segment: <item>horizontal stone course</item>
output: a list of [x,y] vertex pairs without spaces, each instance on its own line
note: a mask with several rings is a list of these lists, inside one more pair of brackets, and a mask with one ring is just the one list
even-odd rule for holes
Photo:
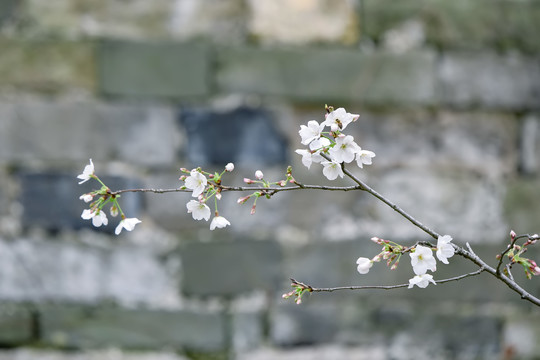
[[33,315],[29,309],[15,304],[5,303],[0,303],[0,346],[7,347],[29,343],[35,341],[34,336],[35,332],[34,325],[34,319]]
[[124,310],[120,309],[71,307],[65,306],[56,306],[52,307],[43,307],[40,312],[41,334],[43,344],[66,348],[94,348],[117,347],[143,349],[152,348],[165,348],[213,351],[224,349],[225,343],[223,316],[218,314],[181,311]]
[[218,55],[217,85],[220,92],[256,93],[263,95],[277,96],[303,101],[327,101],[342,100],[373,104],[428,104],[434,101],[434,87],[435,55],[429,52],[419,52],[398,56],[382,53],[367,54],[357,51],[342,49],[280,49],[232,48],[221,51]]

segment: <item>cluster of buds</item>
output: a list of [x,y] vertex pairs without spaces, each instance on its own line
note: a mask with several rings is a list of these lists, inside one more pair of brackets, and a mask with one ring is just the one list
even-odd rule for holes
[[[508,267],[504,269],[506,275],[510,275],[509,270],[514,264],[518,264],[522,266],[527,278],[531,279],[533,275],[536,276],[540,275],[540,268],[534,260],[523,257],[523,254],[528,250],[528,246],[536,243],[539,238],[538,234],[531,235],[527,234],[518,236],[513,230],[510,233],[510,243],[507,248],[503,253],[496,256],[501,262],[504,256],[508,257],[509,261]],[[515,244],[517,241],[522,238],[526,239],[522,245]]]
[[293,290],[289,292],[282,295],[282,298],[287,299],[294,296],[294,300],[297,305],[298,303],[298,305],[302,303],[302,297],[304,294],[312,292],[313,290],[311,286],[304,284],[293,279],[290,279],[292,283],[290,284],[293,288]]

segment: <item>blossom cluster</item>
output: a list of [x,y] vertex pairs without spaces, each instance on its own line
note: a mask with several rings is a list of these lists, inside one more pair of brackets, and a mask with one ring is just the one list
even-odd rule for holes
[[[218,173],[212,174],[203,172],[200,168],[194,169],[190,171],[184,168],[181,169],[182,172],[189,173],[189,176],[183,176],[179,179],[184,181],[184,188],[192,191],[192,196],[198,200],[191,200],[186,204],[187,212],[192,214],[193,219],[198,220],[203,220],[208,221],[211,216],[211,212],[210,207],[206,204],[213,196],[215,203],[215,209],[214,216],[210,224],[210,231],[219,228],[224,228],[231,223],[224,217],[219,215],[217,207],[217,200],[221,200],[221,189],[218,184],[221,184],[221,178],[225,172],[232,172],[234,169],[234,163],[228,163],[222,173]],[[213,181],[208,181],[207,176]]]
[[119,235],[124,228],[128,231],[132,231],[137,224],[141,222],[138,218],[127,218],[123,212],[118,202],[119,195],[113,195],[110,190],[95,173],[94,165],[91,158],[88,165],[86,165],[82,173],[77,176],[80,185],[91,179],[98,181],[101,185],[101,189],[80,195],[79,199],[89,204],[89,209],[83,210],[81,217],[86,220],[91,220],[94,227],[99,227],[108,225],[108,219],[103,208],[106,204],[111,203],[110,212],[112,217],[116,217],[120,212],[121,216],[121,220],[115,229],[115,234]]
[[319,124],[316,120],[311,120],[305,125],[301,125],[299,132],[302,144],[308,146],[308,149],[298,149],[294,152],[302,156],[302,163],[309,169],[313,163],[320,163],[323,167],[323,175],[330,180],[335,180],[338,176],[344,178],[344,173],[341,164],[346,164],[356,161],[357,165],[361,168],[365,165],[372,165],[372,158],[375,157],[375,153],[371,151],[362,149],[354,140],[353,136],[342,133],[348,125],[358,119],[360,115],[348,113],[344,108],[339,108],[335,110],[331,107],[327,107],[327,113],[323,122]]
[[403,253],[409,252],[411,263],[415,276],[409,280],[409,289],[415,285],[421,288],[426,288],[430,283],[437,284],[433,279],[433,275],[427,273],[427,271],[435,272],[437,268],[436,260],[432,253],[436,250],[436,256],[443,264],[449,264],[448,259],[454,255],[455,251],[454,246],[451,244],[452,238],[449,234],[443,236],[439,236],[436,248],[431,247],[419,244],[410,248],[406,248],[393,242],[375,237],[371,239],[378,244],[383,245],[383,250],[372,259],[361,257],[357,259],[357,271],[361,274],[367,274],[372,266],[374,262],[379,262],[383,259],[387,260],[387,264],[392,270],[396,269],[400,258]]

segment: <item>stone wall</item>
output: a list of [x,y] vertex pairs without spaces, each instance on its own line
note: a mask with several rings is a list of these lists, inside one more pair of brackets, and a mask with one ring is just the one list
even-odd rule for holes
[[[194,222],[184,209],[190,194],[125,194],[120,201],[126,214],[144,220],[132,233],[112,236],[115,224],[96,230],[79,217],[85,205],[77,198],[96,184],[77,185],[75,178],[92,157],[97,171],[111,188],[178,188],[179,167],[201,166],[216,171],[231,160],[237,168],[225,181],[237,184],[260,168],[268,179],[282,179],[287,165],[292,164],[296,178],[305,183],[328,183],[315,165],[309,173],[293,150],[300,147],[298,125],[323,116],[325,102],[362,115],[350,130],[362,147],[376,152],[375,163],[356,174],[436,231],[451,234],[458,243],[470,242],[478,254],[489,260],[505,246],[510,228],[519,233],[539,232],[540,110],[540,2],[535,0],[331,0],[113,0],[7,0],[0,2],[0,254],[0,359],[167,359],[527,359],[540,357],[538,311],[487,275],[425,289],[334,293],[310,296],[300,307],[280,298],[289,288],[289,276],[317,286],[405,283],[410,276],[406,260],[395,273],[379,264],[365,277],[357,274],[354,261],[361,255],[374,256],[379,249],[368,240],[375,235],[411,244],[427,237],[383,204],[363,193],[303,192],[278,194],[270,201],[259,199],[256,216],[249,216],[250,204],[236,205],[237,194],[224,194],[220,210],[233,224],[224,230],[209,232],[208,223]],[[439,266],[438,279],[474,270],[469,263],[454,258],[450,266]],[[517,270],[515,276],[536,296],[540,291],[537,280],[526,281]]]

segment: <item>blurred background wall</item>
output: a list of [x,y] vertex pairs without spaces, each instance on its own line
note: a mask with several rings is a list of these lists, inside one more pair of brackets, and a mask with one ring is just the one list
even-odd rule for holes
[[[300,148],[299,126],[312,119],[323,120],[325,103],[362,115],[348,130],[362,147],[376,152],[375,164],[355,173],[437,232],[451,235],[460,246],[468,242],[489,262],[505,247],[510,228],[519,233],[540,232],[540,195],[540,1],[528,0],[108,0],[1,0],[0,5],[0,350],[0,359],[126,359],[524,359],[540,357],[538,310],[486,275],[425,289],[334,293],[308,297],[300,307],[280,297],[289,290],[289,276],[319,286],[404,283],[413,270],[404,257],[397,273],[378,263],[368,275],[360,276],[354,267],[358,256],[373,257],[380,249],[368,240],[374,235],[409,244],[428,238],[391,210],[363,193],[288,192],[258,201],[256,215],[249,216],[251,204],[236,205],[239,194],[225,193],[219,211],[233,223],[230,227],[210,233],[207,222],[195,222],[184,208],[190,194],[125,194],[120,201],[127,216],[143,219],[134,232],[113,236],[117,220],[110,217],[109,227],[96,229],[79,217],[85,206],[78,196],[97,187],[96,183],[77,184],[76,177],[92,157],[98,174],[114,189],[139,187],[174,188],[181,185],[179,167],[220,171],[228,161],[237,167],[224,181],[235,186],[261,168],[268,180],[281,180],[289,163],[298,181],[328,184],[316,163],[308,173],[293,150]],[[438,265],[437,279],[474,270],[471,265],[454,257],[449,266]],[[517,268],[515,276],[536,296],[540,295],[538,280],[526,281]]]

